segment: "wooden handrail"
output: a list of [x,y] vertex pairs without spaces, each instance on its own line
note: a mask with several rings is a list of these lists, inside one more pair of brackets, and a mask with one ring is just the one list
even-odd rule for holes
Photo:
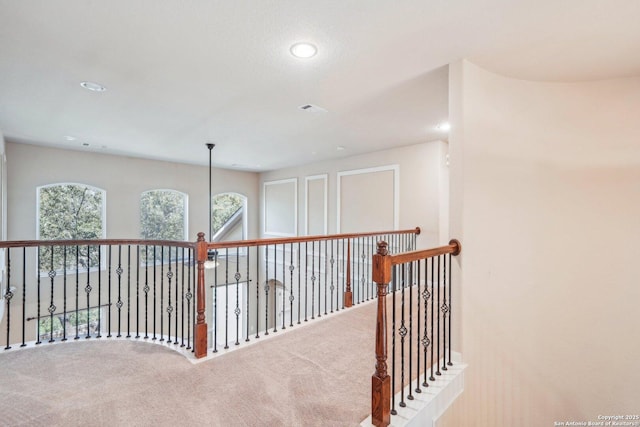
[[424,250],[420,250],[408,252],[392,255],[388,255],[391,263],[391,265],[397,265],[433,257],[446,254],[452,254],[454,257],[460,253],[461,246],[459,241],[455,239],[451,239],[448,245]]
[[231,241],[225,242],[208,243],[206,248],[211,249],[231,248],[264,245],[286,244],[293,243],[301,243],[315,241],[332,240],[347,239],[361,237],[368,237],[382,235],[414,234],[419,235],[421,231],[420,226],[413,229],[385,231],[360,233],[353,233],[326,235],[321,235],[294,237],[275,238]]
[[0,248],[32,247],[47,246],[84,246],[107,245],[128,245],[151,246],[168,246],[190,248],[195,248],[197,243],[181,241],[159,240],[125,239],[83,239],[81,240],[31,240],[9,241],[0,241]]

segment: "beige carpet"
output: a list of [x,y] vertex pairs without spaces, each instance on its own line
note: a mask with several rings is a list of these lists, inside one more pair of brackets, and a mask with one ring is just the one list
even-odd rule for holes
[[344,312],[255,345],[194,365],[179,354],[161,346],[129,341],[105,340],[53,345],[0,354],[0,425],[24,426],[39,425],[141,426],[184,425],[231,426],[355,426],[368,416],[370,409],[370,384],[375,362],[374,355],[375,303],[355,307]]

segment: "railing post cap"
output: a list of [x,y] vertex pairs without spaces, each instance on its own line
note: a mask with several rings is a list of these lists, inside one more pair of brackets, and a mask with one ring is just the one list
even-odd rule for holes
[[197,241],[200,242],[205,241],[205,236],[204,232],[198,232],[197,237]]
[[377,254],[380,255],[384,256],[388,255],[388,245],[386,241],[379,241],[377,244]]
[[421,229],[419,226],[415,228],[415,233],[416,235],[420,235],[421,233]]
[[460,254],[461,250],[461,243],[456,239],[452,239],[449,241],[449,245],[455,246],[456,248],[452,254],[454,256],[456,256]]

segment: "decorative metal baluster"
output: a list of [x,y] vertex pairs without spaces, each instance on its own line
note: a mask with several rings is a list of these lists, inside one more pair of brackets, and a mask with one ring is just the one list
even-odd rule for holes
[[286,248],[284,244],[282,246],[282,314],[281,312],[282,318],[282,325],[281,329],[286,329],[285,326],[286,321],[285,316],[285,310],[286,304],[285,300],[286,296],[286,257]]
[[[23,312],[22,319],[22,340],[21,347],[26,347],[26,314],[25,316],[26,310],[26,251],[26,247],[23,247],[22,266],[23,266],[22,271],[22,275],[23,279],[22,284],[22,314]],[[76,302],[78,298],[77,296],[76,297]],[[77,301],[75,306],[77,307]],[[77,295],[77,289],[76,290],[76,295]]]
[[153,336],[152,340],[157,340],[156,333],[156,319],[157,297],[157,269],[156,245],[153,246]]
[[259,331],[260,330],[259,326],[259,322],[260,314],[259,316],[260,303],[259,299],[260,291],[260,246],[256,246],[256,334],[255,338],[258,339],[260,338]]
[[[331,281],[330,288],[330,296],[331,308],[330,312],[333,313],[334,311],[334,301],[333,299],[335,287],[334,284],[334,266],[335,262],[334,253],[334,247],[335,241],[331,240],[331,247],[330,270],[330,283]],[[337,305],[337,299],[336,301],[336,307]]]
[[148,330],[148,296],[150,289],[148,282],[148,277],[149,255],[149,247],[145,244],[145,284],[143,288],[144,296],[145,302],[144,300],[145,312],[145,334],[144,339],[149,339]]
[[446,365],[447,343],[447,317],[448,313],[447,294],[447,271],[446,254],[443,259],[443,302],[441,307],[443,324],[443,353],[442,370],[446,371],[448,369]]
[[[174,291],[175,299],[174,307],[175,313],[174,318],[175,324],[174,331],[175,329],[174,344],[178,344],[178,332],[180,311],[179,308],[178,299],[179,277],[179,255],[178,257],[179,247],[173,248],[175,251],[175,262],[174,266],[175,278],[175,287]],[[183,253],[185,248],[182,248]],[[184,275],[182,278],[184,279]],[[182,284],[182,288],[184,287]]]
[[[186,318],[187,328],[187,350],[191,349],[191,323],[192,325],[191,316],[191,303],[193,295],[191,289],[192,278],[191,267],[193,261],[195,261],[193,255],[192,248],[189,248],[188,251],[187,279],[187,292],[185,296],[187,303],[187,314]],[[193,281],[195,285],[195,276]],[[194,268],[194,276],[195,272],[196,268]]]
[[130,331],[131,303],[131,245],[128,245],[127,258],[127,317],[127,332],[126,339],[131,337]]
[[[98,245],[98,312],[98,326],[96,338],[101,338],[102,324],[101,291],[101,275],[102,277],[101,263],[102,259],[101,254],[101,247],[102,246]],[[89,268],[88,266],[87,275],[87,285],[89,285]],[[90,259],[89,255],[90,251],[88,246],[87,255],[88,253],[88,259],[87,263],[89,266],[89,259]],[[110,310],[111,306],[109,305],[108,309]],[[89,305],[86,306],[89,307]]]
[[412,330],[413,322],[413,284],[413,267],[414,263],[410,262],[405,268],[408,267],[409,271],[408,272],[409,301],[409,327],[408,338],[409,346],[408,344],[409,356],[408,385],[409,393],[407,397],[409,400],[413,400],[411,385],[412,376],[413,340]]
[[[185,334],[184,327],[186,322],[185,321],[185,306],[184,304],[186,295],[185,294],[185,249],[183,246],[181,249],[181,289],[180,293],[181,297],[180,299],[181,309],[180,311],[181,315],[180,323],[181,327],[180,337],[180,347],[186,347],[184,342]],[[187,272],[187,281],[189,276]],[[176,322],[178,317],[176,315]],[[177,332],[177,326],[176,328],[176,334]]]
[[401,400],[399,404],[400,407],[404,407],[407,405],[404,401],[404,389],[405,369],[404,365],[405,353],[405,338],[407,334],[407,329],[405,325],[405,299],[406,277],[405,273],[406,269],[406,264],[401,266],[401,283],[402,287],[401,296],[401,324],[399,330],[401,349],[400,347],[401,379],[401,384],[400,388],[401,392]]
[[54,246],[50,246],[50,251],[51,255],[50,260],[50,269],[48,275],[50,279],[50,304],[48,308],[49,315],[50,319],[50,325],[49,329],[50,338],[48,342],[51,343],[55,341],[53,337],[53,318],[56,308],[54,304],[54,279],[56,275],[54,264]]
[[41,298],[40,300],[41,294],[41,264],[40,249],[40,245],[37,248],[37,340],[35,344],[37,345],[41,344],[40,335],[40,322],[41,302]]
[[318,297],[317,303],[318,313],[318,318],[322,317],[321,316],[321,312],[322,308],[321,308],[322,274],[322,261],[321,263],[322,257],[322,242],[318,240],[318,265],[317,263],[318,269],[316,279],[317,279],[318,287],[317,297]]
[[225,292],[225,344],[224,349],[228,349],[228,312],[229,298],[228,294],[229,288],[228,283],[229,285],[229,267],[228,263],[229,259],[228,248],[225,248],[225,282],[224,286]]
[[344,309],[345,307],[345,297],[344,299],[345,291],[345,284],[347,275],[346,270],[346,260],[347,260],[345,248],[345,243],[346,245],[345,239],[342,239],[342,273],[343,271],[341,284],[342,288],[338,294],[342,294],[342,307],[340,308]]
[[433,256],[431,259],[431,347],[430,351],[431,369],[429,380],[431,381],[435,381],[434,372],[434,311],[434,303],[436,296],[434,288],[435,284],[435,279],[434,275],[435,267],[435,259]]
[[325,243],[324,272],[324,280],[325,278],[324,285],[325,283],[324,290],[324,314],[327,315],[327,288],[328,270],[327,266],[328,258],[328,250],[327,246],[329,242],[326,240],[323,242]]
[[301,248],[300,242],[298,242],[297,249],[297,259],[298,281],[298,301],[297,299],[298,305],[298,319],[297,323],[300,324],[301,322],[301,270],[300,266]]
[[393,415],[397,415],[397,411],[395,409],[395,382],[396,374],[395,356],[396,352],[395,348],[396,324],[396,299],[397,277],[397,266],[392,267],[392,323],[391,327],[392,335],[392,348],[391,355],[392,353],[391,372],[391,409],[390,413]]
[[139,299],[140,281],[140,247],[138,244],[136,247],[136,334],[135,338],[140,339],[140,327],[139,323],[140,319],[140,303]]
[[452,367],[451,350],[451,340],[452,330],[451,326],[452,308],[452,301],[451,297],[452,287],[451,276],[452,272],[451,259],[451,254],[448,254],[449,264],[449,314],[448,318],[449,324],[449,344],[448,348],[449,352],[448,357],[448,365]]
[[312,294],[311,303],[312,315],[311,320],[315,319],[314,301],[315,297],[315,282],[316,278],[315,273],[315,245],[313,241],[311,242],[312,246],[312,275],[311,279],[312,283]]
[[368,269],[366,267],[366,245],[367,239],[362,237],[361,260],[362,262],[361,281],[363,300],[364,302],[365,294],[367,302],[369,299],[369,287],[366,282],[366,277],[368,273]]
[[160,320],[160,342],[164,342],[164,320],[163,322],[164,316],[164,250],[164,246],[160,246],[160,305],[159,309],[160,317],[159,322]]
[[163,248],[163,255],[166,249],[168,249],[167,253],[169,258],[168,261],[168,270],[166,274],[167,280],[168,298],[166,311],[167,313],[167,320],[168,329],[167,333],[168,343],[171,343],[171,328],[173,308],[172,303],[172,281],[174,274],[172,270],[171,257],[171,247],[167,248]]
[[250,342],[249,333],[250,317],[249,286],[251,281],[250,276],[250,247],[246,247],[246,295],[246,335],[245,342]]
[[265,292],[265,331],[264,336],[269,335],[268,316],[268,297],[270,284],[269,273],[269,265],[268,250],[269,246],[265,244],[265,273],[266,279],[264,288]]
[[[13,292],[11,290],[11,264],[10,257],[11,249],[7,247],[7,264],[6,268],[7,272],[7,281],[6,290],[4,296],[6,300],[6,306],[7,318],[6,325],[7,323],[6,332],[6,343],[5,350],[11,349],[10,342],[10,331],[11,309],[11,300],[13,296]],[[23,318],[25,317],[23,313]]]
[[[111,314],[112,302],[111,298],[112,282],[111,278],[112,258],[112,247],[113,246],[109,245],[108,250],[108,312],[107,321],[108,329],[107,338],[111,338]],[[100,297],[101,291],[99,288],[98,294]],[[89,256],[89,250],[88,253]]]
[[75,273],[76,277],[76,284],[75,313],[76,323],[74,340],[79,340],[79,320],[78,322],[79,316],[79,246],[75,246],[76,259],[75,263],[76,267]]
[[422,260],[418,260],[417,265],[417,285],[416,289],[417,293],[416,300],[417,319],[416,326],[416,357],[417,355],[416,368],[417,373],[416,380],[416,386],[415,393],[421,393],[420,382],[420,359],[421,349],[420,351],[421,329],[421,270]]
[[308,242],[305,242],[305,308],[305,316],[304,321],[307,322],[308,320],[307,316],[308,314]]
[[277,332],[277,246],[275,243],[273,248],[274,254],[273,259],[274,257],[274,265],[273,272],[274,270],[273,287],[273,318],[274,326],[273,333]]
[[293,290],[294,288],[293,275],[295,268],[293,264],[293,252],[294,254],[293,246],[293,242],[290,245],[290,263],[289,267],[290,275],[290,293],[289,297],[290,307],[290,327],[293,327],[293,305],[294,297]]
[[239,253],[240,249],[236,247],[236,272],[234,276],[236,283],[236,307],[234,311],[236,318],[236,338],[235,345],[239,345],[239,318],[241,311],[239,305],[239,290],[241,275],[239,271]]
[[352,263],[355,263],[353,270],[354,275],[352,283],[353,283],[353,287],[355,303],[358,304],[361,302],[361,297],[362,293],[359,285],[360,269],[359,248],[360,239],[355,237],[353,247],[353,253],[354,255],[352,259]]
[[62,341],[67,341],[66,333],[67,311],[67,247],[66,244],[63,248],[63,320],[62,324],[63,332],[63,336]]
[[[217,315],[218,311],[217,304],[217,299],[218,277],[218,272],[217,267],[213,269],[214,283],[214,288],[213,295],[214,293],[213,306],[213,334],[214,338],[213,341],[213,353],[217,353],[217,341],[218,322]],[[217,256],[219,251],[215,250],[214,255],[214,265],[218,265]],[[194,288],[196,282],[194,280]]]
[[425,387],[429,386],[427,382],[428,362],[428,350],[431,343],[428,334],[428,303],[431,295],[428,289],[428,259],[425,259],[424,272],[424,278],[425,280],[424,289],[422,293],[424,308],[424,330],[422,339],[424,362],[424,376],[422,385]]
[[440,261],[440,255],[438,255],[437,260],[437,304],[436,308],[437,312],[436,319],[437,324],[437,328],[436,339],[437,337],[436,346],[436,358],[435,362],[436,366],[436,375],[440,376],[441,375],[439,362],[440,358],[440,343],[441,339],[440,330],[440,314],[439,305],[441,300],[440,295],[440,278],[441,274]]
[[118,312],[118,328],[116,337],[121,337],[121,310],[123,303],[121,297],[121,282],[123,270],[121,264],[121,252],[122,246],[118,244],[118,266],[116,270],[117,277],[118,283],[118,297],[116,305]]
[[[85,339],[91,338],[90,331],[90,294],[92,290],[90,283],[90,266],[91,262],[90,255],[90,246],[87,246],[87,283],[85,287],[85,291],[87,295],[87,310],[86,308],[87,316],[86,322],[87,324],[87,329]],[[98,339],[100,336],[100,329],[98,329]],[[98,296],[100,296],[100,290],[99,288]],[[100,308],[97,309],[100,310]]]

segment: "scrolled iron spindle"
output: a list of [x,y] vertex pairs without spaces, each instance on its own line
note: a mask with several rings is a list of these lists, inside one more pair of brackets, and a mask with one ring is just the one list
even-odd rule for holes
[[[448,255],[449,263],[449,314],[448,318],[449,324],[449,344],[448,348],[449,352],[448,357],[448,365],[451,366],[453,365],[451,357],[451,347],[452,349],[451,342],[452,330],[451,326],[452,310],[452,301],[451,297],[452,289],[451,275],[452,273],[451,258],[451,254]],[[459,248],[459,242],[455,241],[455,243],[457,243]],[[454,241],[450,242],[450,243],[454,242]]]
[[443,303],[441,307],[443,323],[443,360],[441,370],[447,371],[446,359],[447,349],[446,347],[447,343],[447,317],[449,309],[447,303],[447,266],[446,261],[448,257],[444,256],[443,269],[444,269],[443,276]]
[[121,337],[121,311],[123,304],[121,297],[121,282],[123,270],[121,261],[122,251],[122,247],[120,244],[118,247],[118,266],[116,270],[118,285],[118,294],[116,303],[116,307],[118,311],[118,328],[116,337]]
[[[171,252],[169,247],[169,248],[168,256],[169,254],[168,266],[168,270],[166,274],[167,280],[168,299],[167,304],[166,310],[167,316],[167,326],[168,324],[167,333],[168,343],[171,343],[171,328],[173,308],[172,303],[172,282],[174,275],[172,270],[171,259]],[[164,254],[164,247],[163,252]]]
[[7,283],[6,290],[4,296],[6,303],[7,318],[6,325],[6,343],[5,350],[11,349],[10,340],[10,332],[11,310],[11,301],[13,296],[13,292],[11,290],[11,259],[10,254],[11,252],[9,248],[7,251],[7,263],[6,267],[7,271]]
[[63,336],[62,341],[67,341],[66,331],[67,313],[67,246],[63,246],[63,315],[62,328]]
[[430,358],[431,362],[430,367],[430,374],[429,381],[435,381],[434,372],[434,366],[436,362],[434,360],[434,311],[434,302],[436,297],[434,288],[435,284],[435,278],[434,274],[435,270],[435,259],[433,256],[431,259],[431,311],[430,309],[431,317],[431,339]]
[[239,255],[240,249],[236,247],[236,272],[234,276],[236,283],[236,306],[234,312],[236,319],[236,339],[235,344],[236,346],[240,344],[239,339],[239,320],[241,312],[239,304],[239,297],[240,289],[239,291],[240,284],[240,280],[242,277],[239,271],[240,263],[239,259]]
[[440,360],[440,343],[441,339],[440,330],[440,310],[439,308],[441,292],[441,286],[440,278],[441,274],[440,255],[438,255],[437,260],[437,308],[436,306],[437,313],[436,318],[437,326],[437,330],[436,339],[437,337],[436,346],[436,358],[435,362],[436,366],[436,375],[441,376],[439,360]]
[[289,326],[293,328],[293,303],[295,299],[294,294],[294,275],[295,267],[293,263],[294,259],[293,252],[294,254],[294,247],[292,242],[290,245],[290,262],[289,266],[290,276],[290,293],[289,297],[290,309],[290,322]]
[[250,248],[246,248],[246,289],[247,293],[246,302],[246,335],[245,342],[249,342],[250,340],[249,336],[250,314],[249,287],[251,281],[250,270]]
[[[22,314],[23,312],[22,319],[22,340],[21,347],[26,347],[26,317],[24,314],[26,311],[26,295],[27,297],[26,290],[26,247],[23,247],[22,264],[22,275],[23,279],[22,284]],[[77,289],[76,291],[76,302],[77,300]]]
[[265,245],[265,260],[266,258],[265,267],[265,273],[266,279],[264,288],[265,292],[265,331],[264,336],[269,335],[268,316],[269,316],[268,309],[268,299],[270,283],[269,274],[269,266],[268,249],[268,245]]

